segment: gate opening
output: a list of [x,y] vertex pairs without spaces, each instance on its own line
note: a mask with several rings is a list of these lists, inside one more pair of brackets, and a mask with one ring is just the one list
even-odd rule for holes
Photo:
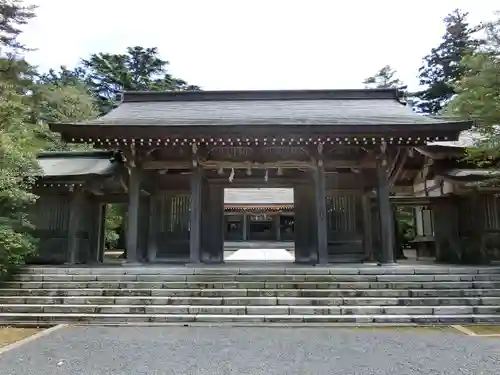
[[224,192],[224,261],[263,261],[294,262],[294,207],[293,188],[226,188]]

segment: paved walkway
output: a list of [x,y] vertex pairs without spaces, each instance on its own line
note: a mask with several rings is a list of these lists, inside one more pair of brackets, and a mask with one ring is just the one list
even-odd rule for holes
[[228,261],[286,261],[293,262],[295,259],[293,255],[285,249],[259,248],[254,249],[240,249],[236,251],[225,259]]
[[186,375],[196,374],[203,375],[231,374],[246,375],[307,375],[345,375],[392,374],[396,375],[423,374],[472,374],[476,375],[497,374],[500,368],[500,339],[471,337],[453,331],[344,329],[336,328],[283,328],[137,327],[74,327],[63,329],[0,355],[1,375],[102,375],[106,374],[161,375],[165,374]]

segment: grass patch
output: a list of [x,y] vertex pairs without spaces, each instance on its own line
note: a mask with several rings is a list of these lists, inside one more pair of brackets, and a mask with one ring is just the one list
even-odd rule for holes
[[42,331],[44,329],[36,328],[24,328],[4,327],[0,327],[0,348],[11,344]]
[[494,334],[496,335],[500,335],[500,325],[461,325],[464,327],[469,330],[478,335],[490,335]]
[[428,332],[437,332],[450,331],[454,329],[449,326],[444,325],[428,326],[401,326],[364,326],[348,327],[354,330],[375,331],[392,331],[409,332],[414,331],[414,332],[418,331],[423,332],[427,331]]

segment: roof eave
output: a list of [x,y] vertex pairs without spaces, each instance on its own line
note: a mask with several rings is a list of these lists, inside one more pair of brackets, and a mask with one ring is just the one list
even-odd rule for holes
[[207,125],[181,126],[141,125],[115,124],[111,125],[103,124],[83,124],[65,123],[51,124],[51,130],[60,133],[65,141],[72,142],[84,142],[89,138],[98,136],[104,137],[124,138],[126,133],[130,136],[163,138],[166,128],[172,134],[191,134],[203,132],[207,134],[214,134],[232,132],[236,134],[243,133],[249,134],[253,133],[257,134],[263,131],[269,132],[269,127],[273,127],[278,132],[289,133],[293,131],[299,134],[308,134],[335,133],[341,135],[379,134],[383,135],[412,133],[427,134],[447,132],[449,141],[458,140],[459,133],[470,128],[472,122],[466,121],[459,122],[436,122],[424,124],[401,124],[355,125],[323,124],[313,125],[283,124],[249,125],[238,124],[214,126]]

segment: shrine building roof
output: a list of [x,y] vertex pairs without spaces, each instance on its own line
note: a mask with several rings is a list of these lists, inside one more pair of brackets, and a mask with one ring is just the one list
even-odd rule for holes
[[108,141],[117,138],[162,140],[169,136],[196,139],[219,132],[223,135],[231,133],[244,133],[257,136],[274,132],[284,135],[295,135],[319,133],[335,136],[350,133],[360,133],[375,137],[385,133],[400,137],[402,133],[416,132],[420,133],[447,132],[445,136],[430,138],[437,140],[454,140],[460,131],[471,128],[472,122],[416,114],[404,101],[404,93],[397,89],[354,89],[350,90],[281,90],[235,91],[124,92],[117,107],[99,118],[77,123],[56,123],[50,125],[51,129],[61,133],[66,141],[94,143],[96,139],[108,137]]
[[355,89],[351,90],[275,90],[253,91],[230,91],[124,92],[120,105],[105,115],[96,119],[79,123],[83,125],[138,126],[187,126],[260,125],[264,126],[273,125],[389,125],[420,124],[424,125],[455,122],[455,120],[419,115],[413,112],[402,100],[402,92],[396,89]]

